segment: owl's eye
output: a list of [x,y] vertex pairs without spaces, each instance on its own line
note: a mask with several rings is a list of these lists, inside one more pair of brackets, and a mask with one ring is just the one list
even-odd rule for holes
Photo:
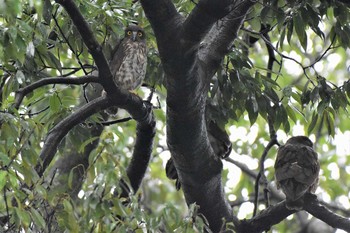
[[129,30],[128,32],[127,30],[127,35],[129,35],[129,37],[132,33],[133,32]]
[[143,33],[142,32],[138,32],[138,37],[142,37],[143,35]]

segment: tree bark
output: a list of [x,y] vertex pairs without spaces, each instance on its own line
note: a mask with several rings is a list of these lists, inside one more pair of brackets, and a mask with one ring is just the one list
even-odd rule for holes
[[224,56],[229,50],[230,45],[237,36],[237,32],[241,26],[248,10],[254,3],[253,1],[236,1],[228,0],[222,1],[200,0],[186,20],[178,13],[170,0],[141,0],[141,3],[156,36],[159,51],[166,75],[167,101],[167,141],[183,190],[187,204],[195,203],[200,206],[199,210],[208,220],[211,230],[217,232],[223,229],[225,221],[238,223],[224,195],[221,178],[222,162],[215,155],[208,139],[205,115],[206,98],[210,80],[218,68]]

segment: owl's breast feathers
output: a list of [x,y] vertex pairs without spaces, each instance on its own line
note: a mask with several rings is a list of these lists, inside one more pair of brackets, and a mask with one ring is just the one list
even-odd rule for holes
[[115,76],[115,80],[116,84],[122,88],[129,90],[133,90],[137,88],[141,85],[146,73],[147,59],[147,54],[146,47],[145,43],[137,42],[127,43],[124,46],[124,53],[125,55],[119,68],[116,72]]

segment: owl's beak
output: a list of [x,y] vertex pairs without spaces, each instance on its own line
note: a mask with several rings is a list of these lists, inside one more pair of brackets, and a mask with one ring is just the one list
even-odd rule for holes
[[137,32],[135,31],[133,31],[132,34],[132,41],[136,41],[137,36]]

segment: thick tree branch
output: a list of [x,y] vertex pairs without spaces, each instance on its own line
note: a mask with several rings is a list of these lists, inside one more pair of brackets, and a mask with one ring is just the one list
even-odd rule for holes
[[[215,155],[208,139],[205,116],[205,109],[208,86],[204,81],[210,79],[215,72],[219,62],[228,51],[228,43],[223,45],[226,49],[219,53],[206,47],[202,54],[205,59],[198,59],[194,50],[189,51],[185,41],[187,36],[183,32],[183,19],[176,12],[171,2],[167,0],[160,1],[148,0],[141,0],[142,5],[155,33],[164,69],[167,75],[167,140],[178,175],[188,204],[195,203],[200,206],[199,210],[209,221],[211,230],[215,232],[220,231],[224,222],[237,222],[224,195],[221,178],[222,163]],[[228,27],[237,26],[233,29],[237,32],[249,7],[242,13],[243,6],[229,12],[230,17],[222,20],[235,21],[237,24],[228,23],[220,28],[224,34],[219,36],[228,37],[231,43],[234,39]],[[207,17],[203,12],[194,12],[186,23],[189,31],[190,24],[198,23],[200,19],[194,19],[200,16]],[[216,60],[217,64],[208,66],[211,61],[204,53],[208,51],[218,56]],[[198,35],[192,43],[194,47],[198,45],[203,35]],[[209,40],[208,46],[215,44],[216,48],[221,47],[222,40],[216,44],[213,40]],[[166,9],[168,16],[156,12]],[[232,1],[225,1],[220,6],[227,10],[224,6]],[[201,24],[201,34],[208,30]],[[214,1],[205,1],[202,3],[214,4]],[[234,19],[238,16],[239,20]]]
[[211,0],[201,0],[191,12],[187,18],[183,25],[183,35],[186,45],[187,49],[193,49],[192,46],[197,46],[207,33],[216,21],[222,18],[228,14],[231,10],[234,1],[232,0],[215,1]]
[[335,228],[341,229],[347,232],[350,232],[350,219],[345,218],[336,214],[329,210],[327,208],[320,204],[315,195],[307,194],[309,195],[305,195],[304,200],[304,210],[308,212],[315,217],[325,222],[329,225]]
[[[202,47],[199,51],[199,58],[206,66],[208,71],[214,72],[216,71],[220,63],[223,58],[229,51],[231,43],[236,39],[238,32],[243,22],[248,11],[257,1],[251,0],[244,0],[242,1],[236,1],[235,5],[233,9],[229,14],[217,22],[212,28],[205,38]],[[211,75],[208,76],[211,77]]]
[[290,215],[294,213],[294,211],[288,210],[285,206],[285,201],[284,201],[272,206],[271,206],[258,214],[257,216],[251,219],[247,220],[242,220],[240,224],[236,226],[236,232],[241,233],[260,233],[264,231],[268,231],[273,225],[277,224],[282,221]]
[[156,37],[159,52],[162,59],[163,64],[165,65],[164,69],[172,69],[165,61],[173,60],[173,62],[176,62],[176,58],[175,54],[179,53],[180,49],[180,40],[179,36],[181,31],[182,23],[184,19],[176,10],[174,4],[169,0],[140,0],[142,6],[147,17],[150,22]]
[[92,83],[90,82],[98,83],[100,79],[96,76],[91,75],[87,75],[87,76],[78,77],[74,78],[66,77],[60,77],[44,78],[33,83],[16,91],[14,107],[18,109],[23,100],[24,97],[36,89],[46,85],[53,84],[70,84],[81,85],[87,83]]
[[[156,123],[154,119],[153,112],[149,115],[151,116],[150,122],[138,122],[136,130],[136,141],[133,153],[132,158],[127,168],[127,176],[129,180],[134,193],[136,193],[140,186],[142,180],[144,176],[150,160],[152,152],[153,145],[153,141],[155,134],[155,127]],[[128,197],[130,191],[124,188],[121,197]],[[152,107],[150,103],[147,103],[147,107],[149,111],[152,111]]]
[[[288,210],[285,206],[285,200],[281,201],[281,202],[262,211],[256,216],[251,219],[247,220],[243,220],[238,224],[236,226],[236,231],[239,233],[244,233],[248,232],[253,233],[259,233],[264,231],[268,231],[273,225],[277,224],[295,212],[294,210]],[[332,212],[322,205],[320,203],[317,199],[316,195],[308,193],[304,197],[304,210],[308,212],[315,217],[323,221],[332,227],[344,230],[350,233],[350,220],[336,214]]]

